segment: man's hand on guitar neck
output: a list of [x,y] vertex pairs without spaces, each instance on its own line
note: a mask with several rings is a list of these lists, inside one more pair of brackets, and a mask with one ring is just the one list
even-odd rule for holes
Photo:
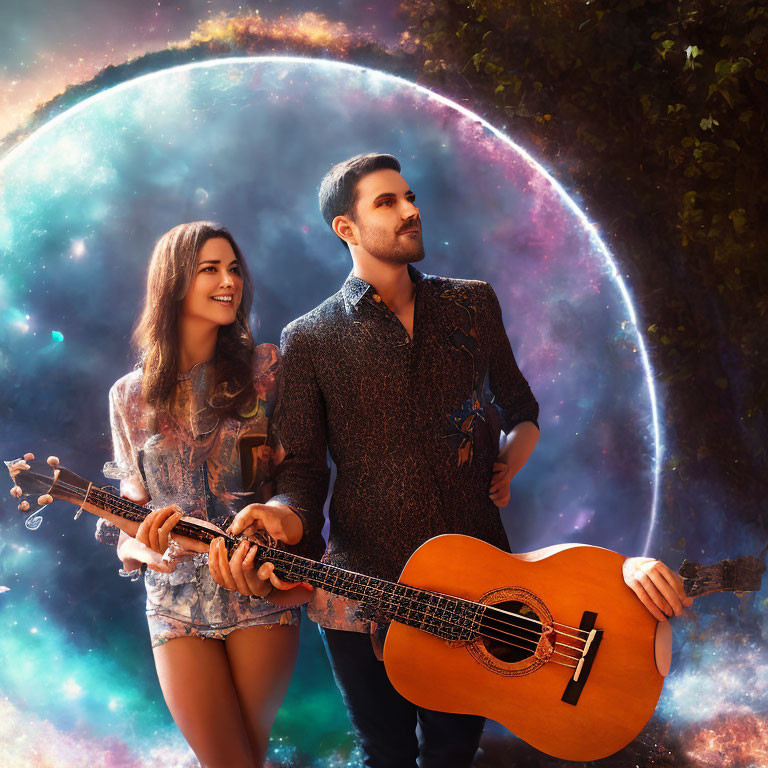
[[654,617],[660,621],[666,621],[668,617],[681,615],[683,607],[691,607],[693,600],[685,595],[682,578],[661,561],[646,557],[634,557],[625,559],[622,570],[625,582]]
[[[209,555],[209,568],[214,581],[226,588],[250,596],[266,597],[276,590],[287,592],[300,585],[285,581],[277,577],[272,563],[264,562],[256,569],[255,562],[258,546],[249,546],[248,541],[242,541],[229,560],[223,538],[218,538],[212,542]],[[250,504],[237,514],[228,530],[232,535],[244,534],[248,536],[263,530],[273,539],[290,544],[299,542],[304,531],[302,521],[288,506],[276,504]],[[269,601],[281,603],[273,595]],[[310,585],[301,585],[310,589]]]

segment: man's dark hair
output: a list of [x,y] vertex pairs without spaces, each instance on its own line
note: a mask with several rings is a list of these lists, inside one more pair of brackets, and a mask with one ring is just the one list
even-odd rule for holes
[[[343,215],[352,218],[357,200],[357,183],[364,176],[372,172],[382,169],[390,169],[400,172],[401,168],[399,161],[393,155],[385,154],[369,153],[355,156],[333,166],[324,177],[319,187],[319,204],[322,215],[329,227],[337,216]],[[342,240],[347,248],[347,243]]]

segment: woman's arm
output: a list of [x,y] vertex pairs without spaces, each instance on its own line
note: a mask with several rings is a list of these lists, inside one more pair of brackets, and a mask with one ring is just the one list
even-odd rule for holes
[[[160,572],[171,572],[174,567],[172,562],[163,561],[162,554],[167,549],[169,531],[181,517],[181,513],[172,508],[167,508],[151,512],[140,525],[133,536],[121,529],[117,550],[117,555],[123,563],[123,570],[128,571],[137,570],[145,562],[150,569]],[[122,497],[141,505],[145,504],[151,499],[140,478],[133,476],[120,481],[120,493]],[[158,549],[152,549],[153,542]]]

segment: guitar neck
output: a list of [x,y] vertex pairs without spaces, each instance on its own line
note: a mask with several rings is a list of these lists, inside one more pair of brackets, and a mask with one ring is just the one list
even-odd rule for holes
[[273,563],[278,577],[290,581],[305,582],[336,595],[353,599],[360,602],[364,608],[364,613],[370,613],[379,621],[396,621],[448,640],[467,642],[476,635],[484,612],[484,605],[451,596],[433,592],[351,571],[305,558],[273,547],[261,546],[258,555],[259,560]]
[[[293,553],[257,543],[259,562],[273,562],[278,577],[291,582],[305,582],[339,596],[350,598],[360,603],[364,615],[377,621],[395,621],[452,641],[468,642],[477,634],[485,612],[485,605],[464,599],[429,591],[351,571],[305,558]],[[35,496],[46,493],[85,509],[94,514],[141,523],[150,511],[145,507],[97,487],[63,467],[56,468],[51,478],[48,466],[33,461],[28,470],[17,475],[16,482],[26,487],[25,494]],[[174,528],[174,533],[209,545],[215,537],[222,536],[230,556],[242,540],[242,536],[235,537],[187,520],[180,520]]]
[[[141,523],[151,511],[144,507],[123,497],[117,496],[102,489],[91,487],[87,494],[86,501],[102,511],[129,521]],[[174,528],[174,532],[180,535],[209,544],[218,536],[224,536],[228,551],[233,551],[237,544],[234,537],[214,531],[189,521],[180,520]]]

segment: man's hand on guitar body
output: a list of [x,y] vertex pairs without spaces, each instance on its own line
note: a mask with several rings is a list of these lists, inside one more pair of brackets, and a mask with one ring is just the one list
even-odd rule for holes
[[660,621],[666,621],[669,617],[681,615],[683,608],[692,606],[693,599],[685,595],[682,578],[661,561],[646,557],[634,557],[625,559],[622,570],[625,582],[654,617]]

